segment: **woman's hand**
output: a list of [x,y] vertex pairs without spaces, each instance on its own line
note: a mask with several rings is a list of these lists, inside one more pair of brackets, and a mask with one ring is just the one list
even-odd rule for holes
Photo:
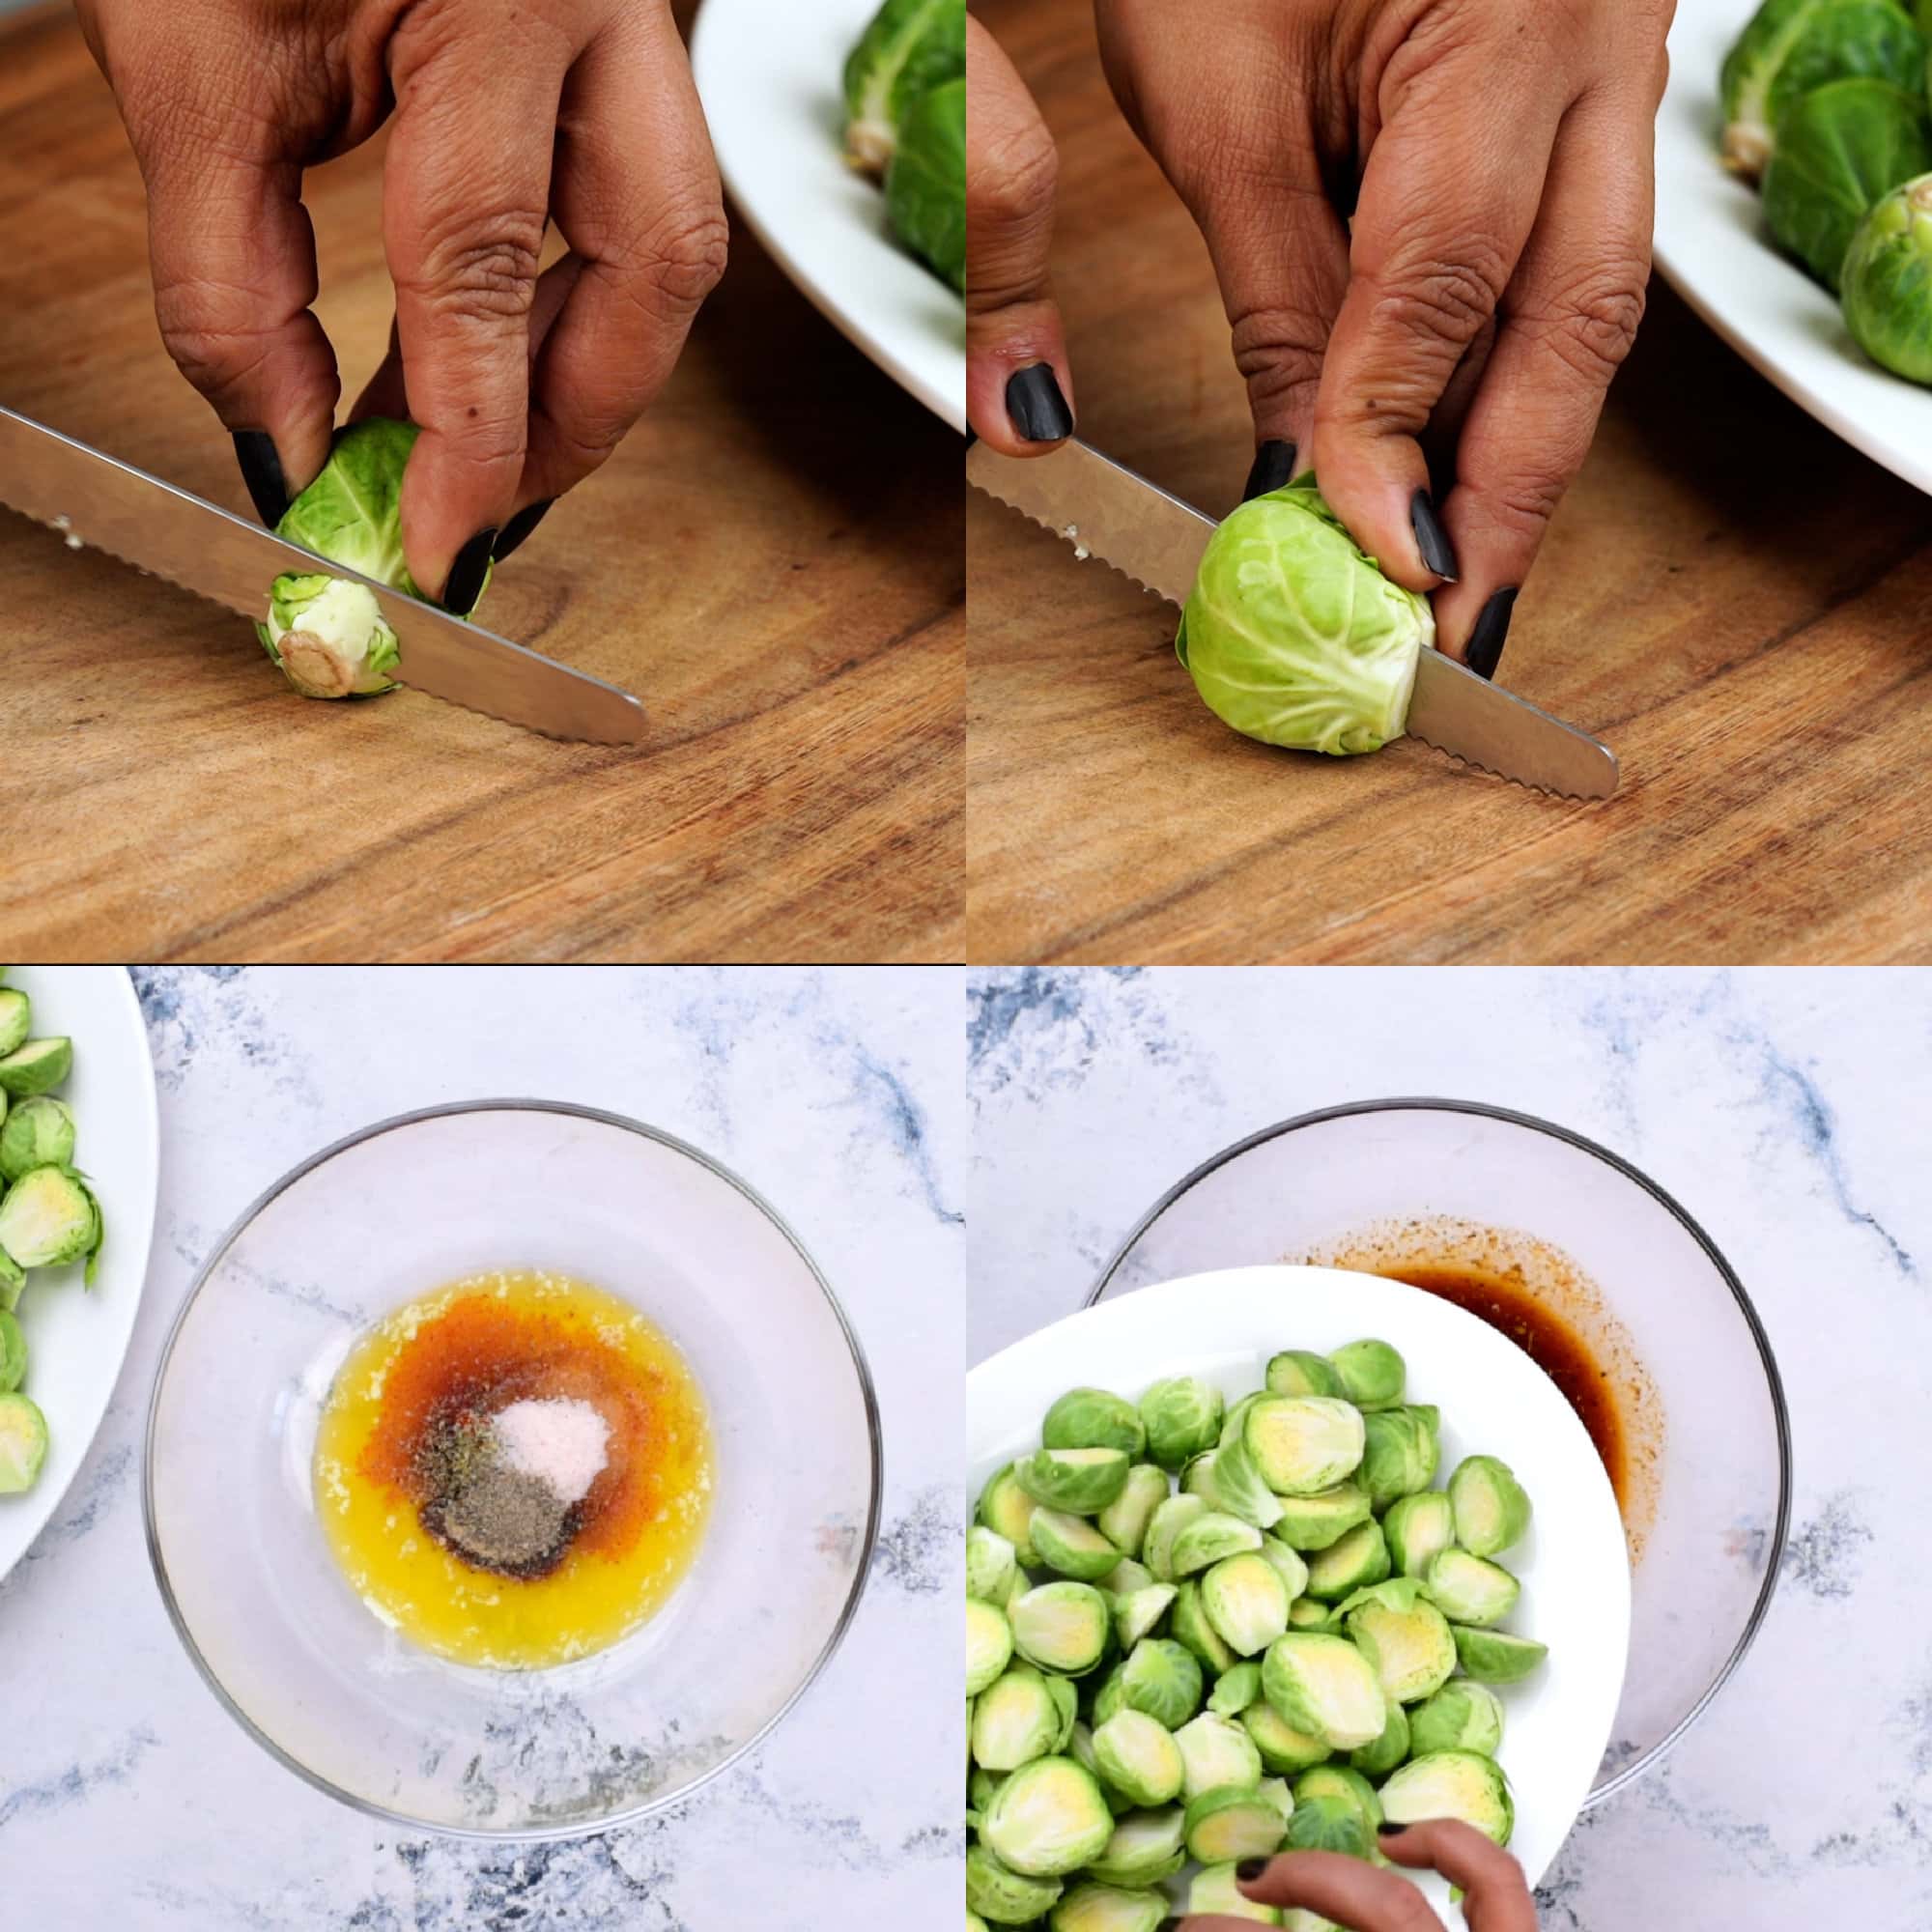
[[[1355,1932],[1439,1932],[1439,1920],[1419,1890],[1406,1879],[1357,1859],[1327,1852],[1300,1852],[1249,1862],[1236,1870],[1241,1892],[1258,1903],[1306,1909]],[[1385,1855],[1400,1865],[1435,1869],[1463,1891],[1463,1912],[1471,1932],[1537,1932],[1534,1906],[1519,1863],[1488,1838],[1461,1821],[1434,1821],[1398,1831],[1386,1828],[1379,1841]],[[1183,1919],[1184,1932],[1239,1932],[1248,1921],[1216,1915]]]
[[[1489,674],[1500,650],[1511,606],[1558,501],[1585,457],[1607,385],[1641,318],[1651,239],[1653,120],[1662,91],[1671,0],[1096,0],[1103,62],[1122,108],[1203,228],[1216,269],[1252,410],[1258,452],[1252,489],[1274,488],[1292,469],[1314,467],[1330,504],[1389,575],[1412,590],[1435,590],[1440,645]],[[1435,508],[1424,435],[1453,441],[1453,487]]]
[[[603,463],[670,374],[697,307],[723,271],[726,229],[709,139],[667,0],[78,0],[84,32],[118,99],[147,185],[156,312],[169,353],[232,432],[258,511],[270,523],[327,461],[340,384],[334,353],[310,308],[319,285],[313,232],[299,196],[303,167],[357,146],[394,111],[384,179],[384,243],[397,297],[389,355],[357,411],[410,416],[422,427],[405,480],[401,514],[411,574],[428,591],[466,613],[480,590],[485,565],[522,541],[551,501]],[[538,274],[546,222],[554,219],[571,252]]]
[[1018,73],[980,23],[969,14],[967,22],[968,127],[966,206],[968,238],[967,271],[968,417],[973,432],[1005,454],[1041,454],[1072,432],[1071,386],[1061,316],[1050,291],[1047,267],[1058,160],[1051,135]]

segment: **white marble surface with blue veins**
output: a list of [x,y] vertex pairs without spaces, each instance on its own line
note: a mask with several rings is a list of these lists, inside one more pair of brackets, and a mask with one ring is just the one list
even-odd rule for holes
[[1079,1306],[1104,1262],[1149,1206],[1195,1165],[1251,1130],[1332,1103],[1413,1093],[1489,1100],[1559,1122],[1623,1153],[1685,1204],[1739,1270],[1766,1324],[1785,1380],[1796,1453],[1792,1529],[1779,1588],[1754,1646],[1703,1719],[1658,1768],[1583,1817],[1540,1890],[1544,1932],[1668,1932],[1724,1925],[1785,1932],[1854,1926],[1918,1932],[1932,1924],[1932,977],[1897,971],[1328,970],[978,970],[969,984],[968,1074],[972,1133],[969,1353],[976,1360]]
[[[235,1932],[340,1926],[361,1932],[820,1932],[838,1924],[909,1931],[957,1922],[960,1864],[958,1643],[965,1172],[960,975],[947,971],[171,969],[137,972],[161,1094],[162,1173],[155,1248],[137,1330],[107,1418],[76,1483],[29,1554],[0,1588],[0,1921],[39,1932]],[[385,1827],[318,1793],[271,1760],[213,1701],[169,1628],[144,1551],[138,1491],[140,1428],[162,1341],[202,1255],[242,1208],[295,1162],[374,1120],[425,1105],[506,1093],[563,1098],[644,1119],[710,1151],[773,1201],[825,1268],[860,1336],[877,1384],[887,1451],[883,1528],[860,1612],[833,1661],[775,1734],[691,1799],[636,1826],[571,1843],[499,1848]]]

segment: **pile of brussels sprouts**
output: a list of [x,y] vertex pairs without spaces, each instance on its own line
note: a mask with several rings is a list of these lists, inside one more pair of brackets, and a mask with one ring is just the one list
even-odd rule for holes
[[847,116],[845,150],[852,166],[883,183],[888,222],[895,238],[952,286],[963,291],[965,269],[965,0],[886,0],[846,60],[843,81]]
[[1927,58],[1932,0],[1918,0],[1918,17],[1899,0],[1765,0],[1724,60],[1721,75],[1723,158],[1732,171],[1760,186],[1766,223],[1779,246],[1839,298],[1850,333],[1875,362],[1916,382],[1932,384],[1932,61]]
[[85,1283],[94,1283],[103,1231],[99,1202],[74,1166],[75,1123],[71,1108],[53,1093],[71,1073],[73,1047],[67,1037],[33,1037],[31,1000],[18,988],[0,986],[0,1494],[19,1493],[34,1486],[44,1461],[48,1439],[45,1419],[37,1404],[20,1389],[29,1366],[27,1344],[16,1310],[30,1269],[85,1262]]
[[1545,1644],[1498,1629],[1519,1597],[1518,1579],[1496,1560],[1526,1533],[1532,1505],[1509,1468],[1492,1456],[1466,1457],[1438,1491],[1439,1410],[1405,1401],[1406,1363],[1391,1345],[1365,1338],[1326,1355],[1288,1350],[1267,1361],[1264,1386],[1232,1404],[1193,1376],[1159,1380],[1135,1403],[1097,1388],[1072,1389],[1046,1412],[1038,1450],[1000,1469],[985,1486],[967,1538],[968,1929],[1043,1923],[1054,1932],[1154,1932],[1173,1908],[1164,1887],[1194,1861],[1186,1907],[1319,1932],[1328,1920],[1252,1905],[1235,1888],[1236,1863],[1287,1849],[1324,1849],[1378,1861],[1377,1826],[1455,1816],[1507,1844],[1514,1807],[1497,1757],[1505,1716],[1492,1687],[1524,1679],[1548,1654]]

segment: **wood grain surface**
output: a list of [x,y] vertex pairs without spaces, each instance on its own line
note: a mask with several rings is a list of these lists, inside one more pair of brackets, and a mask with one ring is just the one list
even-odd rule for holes
[[[1354,761],[1281,753],[1234,735],[1205,709],[1172,651],[1175,611],[998,504],[969,492],[968,949],[974,960],[1489,962],[1918,961],[1932,956],[1932,502],[1843,445],[1760,380],[1658,282],[1638,345],[1616,385],[1597,442],[1521,598],[1499,675],[1505,685],[1610,742],[1623,762],[1624,789],[1603,805],[1565,804],[1474,773],[1412,741]],[[1235,505],[1252,454],[1251,425],[1200,235],[1115,110],[1097,65],[1088,0],[985,0],[979,10],[1033,85],[1061,149],[1056,276],[1068,326],[1081,433],[1109,453],[1217,516]]]
[[[497,579],[482,615],[492,629],[637,691],[653,715],[651,742],[624,750],[560,745],[409,692],[363,703],[313,703],[289,692],[245,622],[0,510],[1,953],[24,959],[923,959],[959,957],[963,944],[963,612],[960,440],[849,347],[737,227],[731,262],[665,396],[606,469],[564,500]],[[226,435],[163,355],[151,310],[142,187],[111,99],[64,8],[0,28],[0,401],[240,512],[248,507]],[[391,310],[378,230],[382,140],[307,178],[323,270],[319,313],[343,360],[345,407],[380,357]]]

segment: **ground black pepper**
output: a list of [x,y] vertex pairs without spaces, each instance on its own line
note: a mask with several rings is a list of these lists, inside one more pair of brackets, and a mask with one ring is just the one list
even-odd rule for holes
[[581,1524],[581,1506],[567,1503],[541,1478],[505,1466],[499,1459],[489,1416],[469,1408],[431,1418],[413,1458],[423,1527],[467,1564],[508,1577],[526,1579],[548,1576],[560,1565]]

